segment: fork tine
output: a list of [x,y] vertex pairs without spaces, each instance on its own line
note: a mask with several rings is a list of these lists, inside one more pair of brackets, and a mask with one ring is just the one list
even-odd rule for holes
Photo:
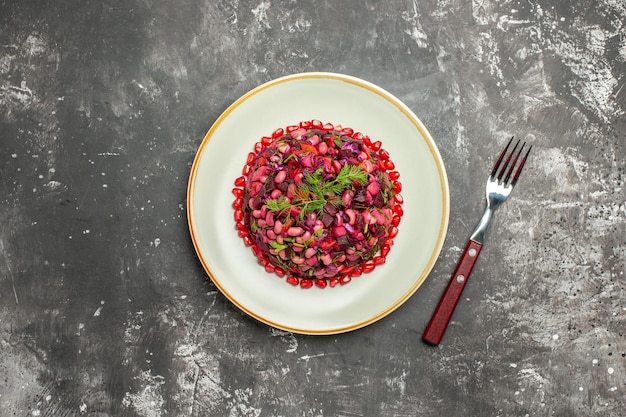
[[511,159],[515,153],[520,143],[520,142],[519,138],[518,140],[508,156],[508,157],[503,165],[497,178],[498,178],[499,183],[503,178],[508,166],[511,161]]
[[[522,143],[522,145],[520,149],[516,153],[512,163],[509,168],[507,173],[504,179],[503,184],[508,184],[509,179],[510,179],[513,172],[520,156],[522,153],[526,144],[527,143]],[[515,151],[515,147],[511,154],[511,157]]]
[[511,184],[512,188],[517,182],[524,166],[526,162],[528,156],[532,148],[532,144],[528,149],[521,162],[512,180]]
[[511,137],[511,138],[497,160],[493,167],[490,177],[494,178],[504,157],[505,156],[508,149],[512,142],[514,137]]

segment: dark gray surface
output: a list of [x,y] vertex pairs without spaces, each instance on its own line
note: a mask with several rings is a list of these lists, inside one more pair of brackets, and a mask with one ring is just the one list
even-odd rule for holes
[[[625,199],[626,5],[624,1],[368,1],[115,1],[0,1],[0,416],[551,416],[624,416],[626,389]],[[247,317],[215,290],[195,256],[186,224],[185,195],[190,166],[202,137],[221,112],[239,96],[260,83],[291,73],[320,70],[354,75],[377,84],[399,97],[423,120],[438,145],[447,168],[451,192],[450,226],[438,263],[420,290],[392,315],[359,331],[330,337],[306,337],[272,329]],[[510,202],[500,209],[487,244],[441,347],[424,346],[419,337],[482,209],[485,175],[499,147],[513,134],[534,143],[533,156]]]

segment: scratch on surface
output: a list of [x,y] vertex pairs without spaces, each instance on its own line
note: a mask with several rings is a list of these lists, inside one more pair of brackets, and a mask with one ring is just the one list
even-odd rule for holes
[[318,353],[320,354],[312,355],[305,355],[298,358],[298,360],[303,360],[307,361],[310,359],[314,358],[321,357],[325,356],[325,353]]
[[100,303],[101,304],[95,312],[94,311],[93,317],[97,317],[100,316],[101,313],[104,305],[105,303],[106,302],[102,300]]
[[621,85],[613,95],[613,98],[616,99],[621,92],[624,86],[625,85],[626,85],[625,83],[622,83]]
[[[203,314],[198,323],[193,329],[191,332],[192,339],[195,345],[196,342],[197,343],[198,334],[199,330],[202,326],[205,319],[208,315],[210,309],[206,309]],[[211,308],[214,305],[215,301],[214,299],[212,306],[211,304]]]
[[15,285],[15,280],[14,275],[12,271],[10,260],[4,248],[4,245],[3,240],[0,240],[0,251],[2,252],[5,259],[6,266],[7,268],[8,274],[11,280],[12,289],[16,303],[17,304],[19,304],[19,301]]
[[198,382],[200,374],[201,368],[199,364],[195,361],[194,362],[196,367],[195,371],[193,389],[189,415],[192,416],[194,415],[194,408],[195,406],[198,387]]

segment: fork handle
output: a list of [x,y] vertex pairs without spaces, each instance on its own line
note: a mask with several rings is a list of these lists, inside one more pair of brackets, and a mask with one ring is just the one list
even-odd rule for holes
[[482,248],[482,244],[470,239],[467,244],[452,276],[437,306],[429,323],[423,333],[422,338],[425,342],[434,346],[438,345],[441,341],[455,309],[461,297],[462,293]]

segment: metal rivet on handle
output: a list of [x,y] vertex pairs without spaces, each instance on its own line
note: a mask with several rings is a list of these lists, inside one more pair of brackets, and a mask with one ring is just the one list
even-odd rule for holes
[[457,282],[462,283],[463,283],[465,279],[464,275],[458,275],[456,279],[457,279]]
[[477,253],[475,249],[473,248],[471,248],[468,253],[470,257],[472,257],[476,256],[476,252]]

